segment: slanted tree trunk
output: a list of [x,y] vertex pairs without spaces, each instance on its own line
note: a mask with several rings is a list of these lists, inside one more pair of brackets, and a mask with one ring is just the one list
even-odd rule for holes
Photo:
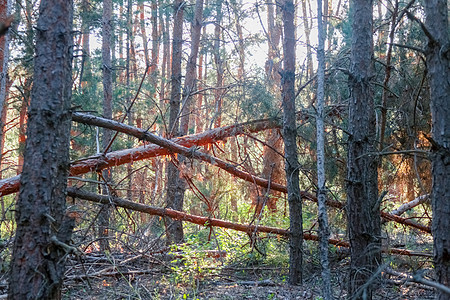
[[[103,115],[105,118],[112,119],[112,74],[111,51],[112,25],[112,0],[105,0],[103,3],[103,11],[102,44],[102,62],[103,84]],[[109,240],[108,242],[111,210],[110,205],[106,204],[101,207],[98,218],[98,233],[100,250],[102,251],[109,250]],[[106,169],[102,171],[102,177],[105,182],[102,186],[102,194],[107,195],[110,193],[108,185],[112,177],[111,174],[111,169]],[[109,144],[111,140],[112,132],[107,129],[103,129],[103,133],[102,146],[104,151],[108,151]]]
[[[450,189],[449,185],[450,171],[450,59],[450,39],[447,0],[429,0],[425,2],[426,21],[425,25],[428,30],[428,46],[426,50],[427,68],[430,81],[432,124],[432,173],[433,184],[432,189],[432,201],[433,215],[432,228],[434,243],[434,258],[437,281],[446,286],[450,286]],[[450,295],[439,290],[436,299],[449,299]]]
[[372,1],[360,0],[353,0],[351,11],[352,26],[353,30],[351,52],[351,66],[349,80],[351,96],[349,106],[347,181],[347,203],[348,229],[351,248],[351,260],[349,282],[349,296],[359,292],[359,300],[365,293],[366,299],[371,299],[373,287],[376,280],[369,285],[364,293],[359,290],[371,277],[381,263],[381,242],[380,205],[378,201],[377,182],[377,167],[378,161],[376,156],[370,154],[376,152],[376,126],[375,122],[374,99],[370,81],[373,74],[373,33],[372,29],[373,19]]
[[283,133],[285,153],[285,167],[288,196],[290,225],[289,259],[290,263],[289,272],[289,282],[292,284],[302,284],[302,249],[303,237],[302,214],[302,203],[299,185],[299,169],[297,153],[297,144],[296,140],[297,136],[295,109],[295,42],[296,44],[294,21],[295,7],[292,0],[284,0],[282,3],[284,36],[283,45],[283,66],[281,84],[282,82],[283,129]]
[[[167,135],[171,137],[179,136],[179,117],[181,98],[181,82],[182,78],[181,71],[182,45],[183,22],[184,4],[184,0],[176,0],[174,7],[174,18],[172,59],[171,88],[169,120]],[[167,165],[167,184],[166,207],[181,211],[183,209],[184,193],[183,180],[177,167],[175,160]],[[165,219],[167,240],[167,244],[183,242],[184,238],[182,223],[183,222],[167,218]]]
[[325,146],[324,115],[325,96],[324,92],[325,78],[325,38],[326,34],[323,17],[322,8],[322,0],[317,0],[318,20],[318,47],[317,56],[318,60],[317,81],[317,116],[316,120],[317,136],[317,163],[318,185],[318,190],[317,194],[318,202],[319,241],[320,257],[322,268],[322,291],[323,299],[328,300],[333,299],[331,284],[331,278],[328,255],[328,243],[329,233],[328,218],[326,200],[327,190],[325,184]]
[[27,138],[25,151],[20,193],[16,208],[16,220],[17,228],[14,242],[9,285],[8,299],[60,299],[67,251],[61,244],[70,242],[73,223],[65,215],[66,186],[69,167],[69,148],[71,119],[70,102],[72,83],[71,75],[72,47],[72,28],[73,2],[69,0],[42,0],[39,7],[40,15],[37,25],[36,50],[32,96],[28,117]]

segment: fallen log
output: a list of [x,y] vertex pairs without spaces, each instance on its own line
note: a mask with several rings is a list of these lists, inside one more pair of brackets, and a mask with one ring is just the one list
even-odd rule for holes
[[[195,146],[190,148],[186,147],[175,142],[161,137],[141,129],[108,119],[84,114],[74,113],[74,119],[85,124],[93,125],[113,130],[131,135],[141,140],[144,140],[155,144],[169,151],[169,153],[178,153],[188,158],[201,160],[210,164],[218,167],[237,177],[256,184],[267,189],[269,187],[274,190],[286,193],[287,191],[286,187],[278,183],[270,182],[266,179],[255,176],[247,172],[240,170],[236,166],[218,158],[197,150]],[[305,192],[301,196],[304,197],[315,197]]]
[[[141,129],[137,128],[108,119],[79,113],[73,113],[73,119],[79,122],[106,128],[131,135],[141,140],[146,140],[172,152],[181,154],[192,159],[198,159],[207,162],[220,168],[237,177],[247,181],[252,182],[266,189],[269,185],[269,181],[238,169],[235,166],[220,159],[199,151],[195,148],[187,148],[173,141],[165,139]],[[385,212],[381,212],[381,216],[387,220],[395,221],[402,224],[414,227],[428,233],[431,233],[431,228],[394,215],[389,214]],[[271,189],[285,193],[287,193],[287,188],[284,186],[271,181],[270,186]],[[300,195],[304,198],[317,202],[316,197],[309,193],[302,191]],[[339,208],[343,208],[344,204],[337,201],[328,200],[327,205]]]
[[[255,132],[279,126],[279,119],[268,119],[255,121],[233,125],[207,131],[200,134],[183,137],[171,140],[168,140],[150,133],[144,130],[140,129],[111,120],[79,113],[73,113],[73,119],[77,121],[92,125],[99,126],[122,132],[153,143],[157,145],[147,146],[117,151],[77,161],[71,164],[70,173],[73,176],[95,171],[99,171],[105,168],[116,166],[161,155],[167,155],[171,153],[179,153],[187,157],[204,161],[216,166],[239,178],[266,188],[269,186],[269,181],[238,169],[233,165],[220,159],[199,151],[194,147],[204,145],[228,138],[228,137],[249,132]],[[0,180],[0,196],[7,195],[18,191],[20,184],[20,176]],[[381,216],[385,219],[416,228],[425,232],[431,233],[430,227],[419,224],[407,219],[384,212],[381,212]],[[284,193],[288,193],[286,187],[271,181],[270,188]],[[328,199],[327,205],[341,209],[345,207],[344,203]],[[302,191],[301,194],[302,198],[317,202],[317,198],[313,194]]]
[[403,204],[401,206],[394,210],[390,212],[390,214],[399,216],[403,214],[405,212],[423,203],[427,202],[430,198],[430,194],[426,194],[413,199],[413,200]]
[[[210,226],[226,228],[251,234],[255,232],[261,232],[275,234],[286,237],[289,237],[289,230],[274,227],[242,224],[232,222],[213,218],[188,214],[184,212],[174,210],[166,208],[161,208],[137,203],[120,198],[100,195],[75,188],[69,187],[67,191],[68,192],[68,196],[80,199],[103,204],[113,204],[120,207],[153,215],[164,217],[169,217],[176,220],[185,221],[203,226]],[[428,257],[428,254],[418,253],[412,252],[407,250],[391,248],[391,249],[382,250],[385,252],[410,256],[423,256]],[[336,239],[329,239],[329,243],[334,245],[344,247],[350,247],[348,242]],[[306,240],[311,240],[318,241],[318,236],[304,232],[303,237]]]
[[[71,163],[70,174],[72,176],[84,174],[90,172],[96,172],[108,168],[163,155],[169,155],[170,151],[162,147],[155,145],[149,145],[140,147],[110,152],[104,155],[97,155],[78,160]],[[241,123],[210,130],[197,134],[177,138],[170,140],[180,145],[187,147],[198,146],[202,146],[225,140],[230,137],[243,134],[259,132],[267,129],[281,127],[280,119],[276,118],[272,118]],[[18,191],[20,184],[20,175],[0,180],[0,196],[8,195]],[[78,119],[75,113],[74,121]]]

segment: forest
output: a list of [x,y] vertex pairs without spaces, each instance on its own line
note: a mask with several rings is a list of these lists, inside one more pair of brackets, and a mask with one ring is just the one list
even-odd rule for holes
[[0,0],[0,299],[450,299],[450,6],[446,0],[159,0]]

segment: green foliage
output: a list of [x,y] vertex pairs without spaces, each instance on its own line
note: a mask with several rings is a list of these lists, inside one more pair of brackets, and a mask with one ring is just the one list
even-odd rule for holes
[[244,89],[246,93],[244,97],[240,99],[240,110],[242,115],[241,120],[251,120],[276,116],[280,113],[279,106],[280,105],[276,104],[280,102],[268,90],[266,85],[260,81],[254,80],[250,80],[245,83]]

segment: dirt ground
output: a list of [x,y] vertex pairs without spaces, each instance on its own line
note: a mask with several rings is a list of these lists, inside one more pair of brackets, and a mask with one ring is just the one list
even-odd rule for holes
[[[129,299],[257,299],[321,299],[320,269],[315,267],[305,269],[304,282],[302,286],[292,286],[286,283],[288,269],[282,266],[266,265],[243,266],[238,265],[219,268],[215,265],[193,272],[176,265],[166,259],[158,259],[146,257],[139,255],[123,255],[106,258],[101,255],[92,254],[90,258],[82,262],[76,260],[69,262],[63,293],[63,299],[104,299],[110,300]],[[387,268],[383,274],[380,286],[376,291],[374,299],[398,300],[417,300],[434,299],[434,291],[429,287],[407,281],[399,271],[391,271]],[[332,264],[333,288],[335,299],[346,299],[345,285],[348,263],[344,260]]]

